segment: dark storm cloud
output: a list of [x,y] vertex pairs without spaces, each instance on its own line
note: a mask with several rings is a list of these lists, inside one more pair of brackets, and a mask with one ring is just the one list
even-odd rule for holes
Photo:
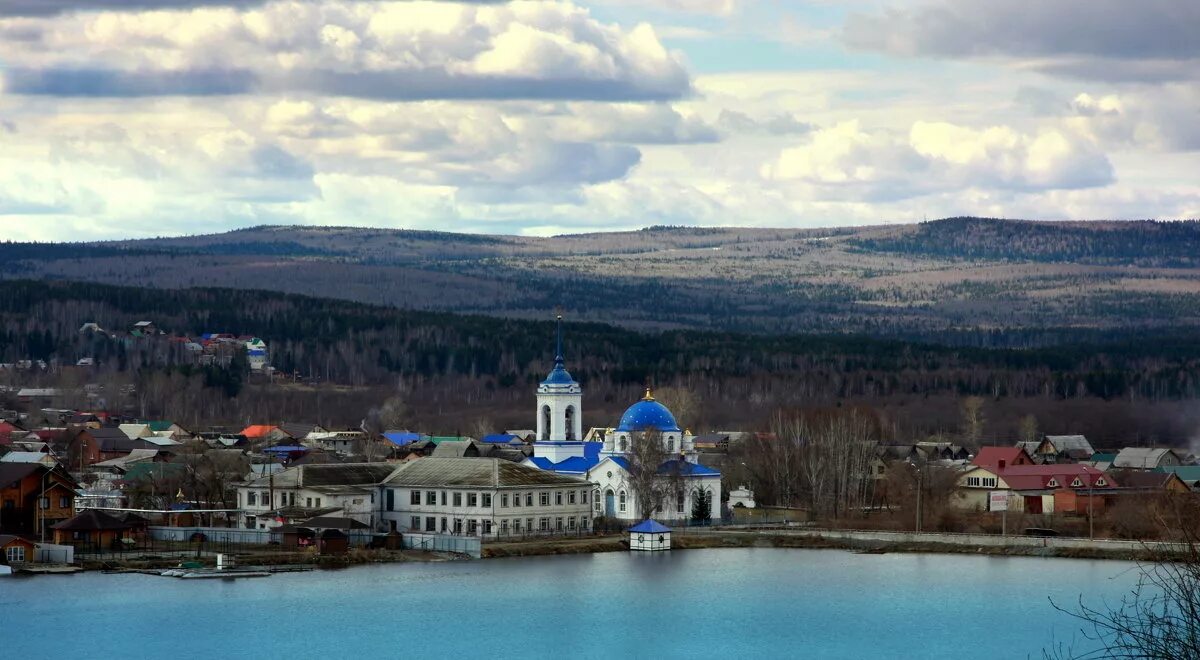
[[1139,72],[1161,79],[1196,76],[1194,61],[1200,58],[1200,40],[1195,37],[1200,24],[1200,3],[1193,0],[1011,0],[941,0],[913,8],[893,9],[874,15],[853,14],[847,21],[842,38],[853,47],[902,55],[941,57],[1003,57],[1033,60],[1033,65],[1052,73],[1095,78],[1130,78]]
[[6,92],[16,94],[74,97],[105,97],[196,96],[230,95],[252,92],[257,82],[254,73],[242,70],[210,70],[129,72],[99,69],[10,69],[0,71]]
[[327,70],[297,70],[278,77],[271,77],[244,70],[125,71],[100,69],[11,69],[2,73],[6,92],[17,94],[74,97],[204,96],[261,93],[312,92],[324,95],[395,101],[446,100],[508,100],[531,99],[617,101],[658,101],[679,98],[690,93],[690,83],[685,73],[654,87],[631,80],[602,80],[566,77],[546,79],[515,76],[456,75],[437,69],[366,72],[342,72]]
[[[0,0],[0,17],[12,17],[21,16],[28,17],[51,16],[74,12],[168,10],[188,9],[207,6],[216,6],[240,8],[260,6],[269,0]],[[498,4],[506,0],[453,0],[474,4]]]

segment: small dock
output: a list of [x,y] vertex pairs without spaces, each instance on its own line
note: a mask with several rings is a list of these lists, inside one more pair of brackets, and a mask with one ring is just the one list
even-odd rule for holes
[[64,564],[28,564],[14,568],[14,572],[20,574],[41,574],[45,575],[58,574],[72,574],[84,570],[80,567]]

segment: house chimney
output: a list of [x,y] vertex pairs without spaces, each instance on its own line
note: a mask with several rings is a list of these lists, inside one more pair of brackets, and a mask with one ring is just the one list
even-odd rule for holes
[[1004,459],[1000,459],[998,463],[998,467],[999,471],[1004,469],[1006,465],[1006,461]]

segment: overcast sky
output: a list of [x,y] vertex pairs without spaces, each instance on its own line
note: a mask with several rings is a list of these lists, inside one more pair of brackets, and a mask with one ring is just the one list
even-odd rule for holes
[[1200,218],[1200,2],[1191,0],[608,0],[495,2],[278,0],[0,0],[0,240],[69,240],[205,233],[259,224],[325,224],[530,234],[626,229],[658,224],[810,227],[909,221],[954,215],[1054,218]]

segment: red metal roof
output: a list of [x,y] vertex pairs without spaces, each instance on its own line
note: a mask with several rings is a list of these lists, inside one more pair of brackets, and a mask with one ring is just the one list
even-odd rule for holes
[[[1060,488],[1110,488],[1118,486],[1114,480],[1104,472],[1093,467],[1079,464],[1050,464],[1046,465],[1021,465],[1009,467],[997,472],[1012,490],[1040,490]],[[1079,479],[1080,485],[1075,485],[1075,479]],[[1095,483],[1102,479],[1104,484]]]
[[1020,447],[999,447],[990,446],[982,448],[971,462],[977,466],[997,468],[1003,460],[1005,467],[1027,463],[1033,463],[1032,458]]
[[242,430],[241,434],[248,438],[259,438],[265,436],[278,427],[271,425],[251,425]]

